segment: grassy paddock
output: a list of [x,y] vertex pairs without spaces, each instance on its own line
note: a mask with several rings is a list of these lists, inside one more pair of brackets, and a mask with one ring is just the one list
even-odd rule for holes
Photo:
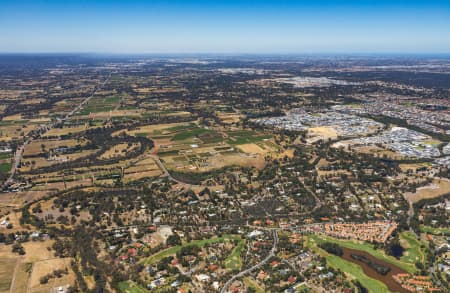
[[13,276],[14,269],[16,265],[17,259],[15,258],[0,258],[0,292],[6,291],[10,290],[10,288]]
[[195,128],[191,130],[188,130],[176,133],[172,138],[173,142],[174,141],[184,140],[190,138],[195,137],[202,134],[209,133],[212,131],[207,129],[201,128]]
[[12,153],[0,153],[0,160],[12,158]]
[[243,131],[238,131],[228,132],[229,137],[231,137],[226,141],[231,145],[236,145],[252,143],[256,143],[264,140],[265,139],[269,139],[273,137],[270,135],[266,135],[254,132],[255,131],[249,131],[241,130]]
[[27,285],[32,269],[32,263],[21,263],[19,266],[18,270],[17,270],[14,284],[12,284],[13,288],[12,292],[19,293],[26,293],[27,291]]
[[12,164],[10,163],[0,163],[0,173],[7,173],[11,170]]

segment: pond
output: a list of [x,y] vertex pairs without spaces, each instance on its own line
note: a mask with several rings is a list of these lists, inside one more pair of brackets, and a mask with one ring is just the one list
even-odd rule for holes
[[[401,285],[394,280],[393,276],[402,273],[407,273],[407,272],[398,267],[394,265],[374,257],[366,252],[348,248],[342,247],[343,253],[342,258],[353,263],[357,264],[362,267],[363,270],[366,275],[372,278],[380,281],[386,285],[390,291],[404,293],[408,293],[409,291],[401,287]],[[389,272],[384,275],[379,273],[365,262],[360,260],[358,260],[351,256],[352,255],[359,255],[364,257],[364,259],[368,259],[373,262],[382,266],[390,268]]]
[[403,248],[401,245],[395,244],[397,245],[393,245],[390,247],[390,251],[393,256],[397,258],[400,258],[403,254],[404,249]]

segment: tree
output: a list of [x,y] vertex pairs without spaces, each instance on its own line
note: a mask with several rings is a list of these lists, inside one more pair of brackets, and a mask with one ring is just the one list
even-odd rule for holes
[[17,253],[20,255],[25,255],[25,251],[23,247],[20,243],[15,243],[12,247],[12,252]]
[[181,239],[179,235],[177,234],[173,234],[171,235],[167,238],[166,243],[167,245],[172,246],[181,245]]
[[49,280],[49,276],[47,275],[46,275],[40,278],[40,284],[47,284]]

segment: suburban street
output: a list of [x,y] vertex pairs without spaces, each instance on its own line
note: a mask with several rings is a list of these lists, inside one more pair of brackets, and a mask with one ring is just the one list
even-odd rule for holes
[[267,263],[271,258],[275,256],[277,249],[278,241],[278,237],[277,230],[273,230],[273,235],[274,241],[273,246],[268,256],[262,260],[262,261],[255,265],[243,271],[242,271],[235,275],[225,283],[220,292],[223,293],[227,292],[227,288],[236,280],[259,268]]

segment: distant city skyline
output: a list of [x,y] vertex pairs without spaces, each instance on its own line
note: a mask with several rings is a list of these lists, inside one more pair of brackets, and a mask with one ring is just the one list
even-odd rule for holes
[[450,54],[450,3],[446,1],[326,1],[322,0],[312,1],[200,1],[100,1],[57,1],[53,0],[17,1],[0,1],[0,53],[53,53],[175,54],[217,53],[222,54],[295,54],[334,53],[339,54],[362,53],[417,53]]

